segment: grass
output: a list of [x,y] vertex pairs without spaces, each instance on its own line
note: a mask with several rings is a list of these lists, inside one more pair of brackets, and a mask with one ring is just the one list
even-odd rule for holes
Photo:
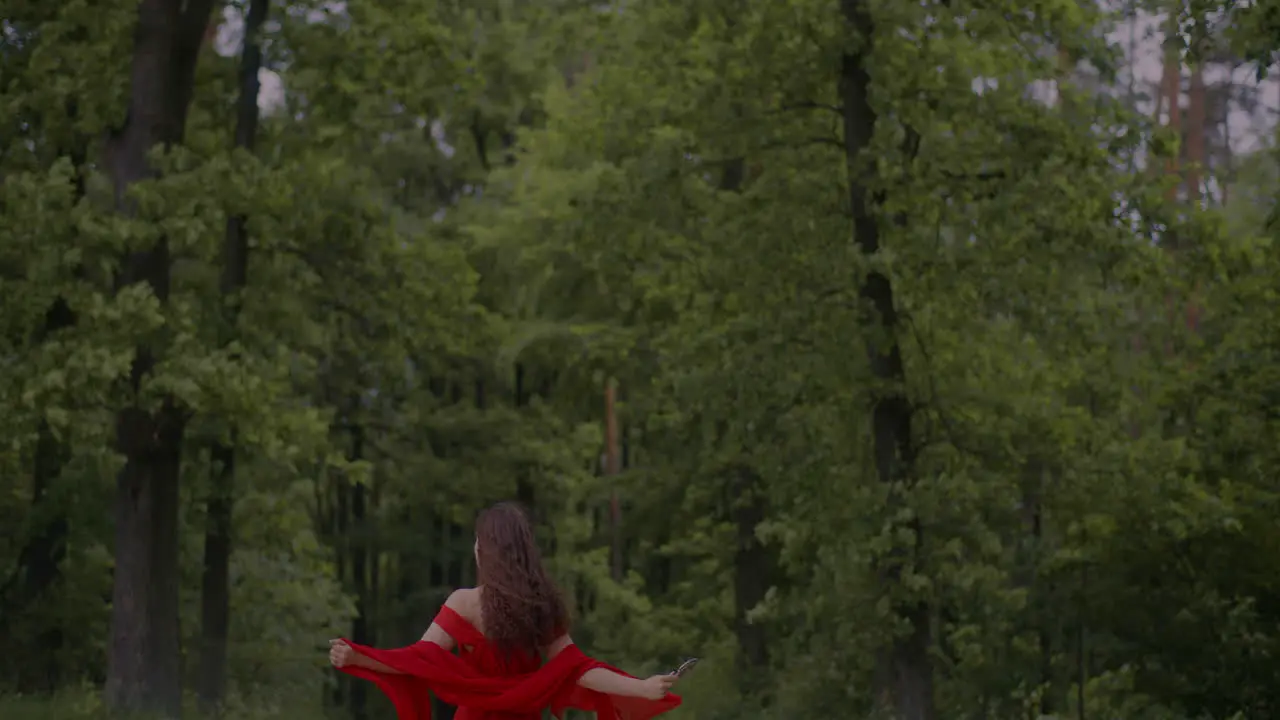
[[[102,704],[100,691],[92,688],[80,690],[67,690],[52,696],[0,696],[0,717],[4,720],[108,720],[109,716]],[[283,707],[255,708],[232,702],[218,720],[325,720],[326,712],[315,705],[299,703],[287,709]],[[184,710],[183,720],[213,720],[196,711],[190,702]],[[122,718],[110,715],[110,720],[155,720],[152,718]]]

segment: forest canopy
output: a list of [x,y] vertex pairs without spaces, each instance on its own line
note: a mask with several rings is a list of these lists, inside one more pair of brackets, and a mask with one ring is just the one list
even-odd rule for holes
[[1280,44],[1280,4],[1258,3],[899,0],[645,0],[634,2],[152,0],[0,0],[0,581],[0,716],[6,718],[189,717],[391,719],[377,690],[328,670],[324,648],[330,636],[386,647],[416,642],[450,591],[474,582],[472,520],[490,502],[515,499],[530,510],[584,649],[634,673],[662,672],[697,654],[673,720],[777,718],[1259,720],[1280,716],[1280,248],[1273,216],[1280,180],[1274,155],[1270,68]]

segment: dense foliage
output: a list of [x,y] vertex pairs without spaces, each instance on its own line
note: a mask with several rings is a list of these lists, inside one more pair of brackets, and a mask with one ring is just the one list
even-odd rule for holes
[[[1186,127],[1140,113],[1121,49],[1106,41],[1117,17],[1070,0],[999,2],[855,0],[647,0],[627,3],[200,0],[0,0],[0,656],[0,715],[70,718],[139,711],[175,717],[186,703],[231,717],[391,717],[377,693],[325,670],[324,640],[338,634],[381,646],[416,641],[448,591],[472,579],[470,519],[486,502],[514,497],[535,511],[557,576],[573,602],[578,643],[635,673],[665,669],[689,654],[707,658],[681,687],[686,718],[1272,718],[1280,711],[1280,488],[1273,463],[1280,461],[1280,252],[1270,214],[1280,183],[1268,151],[1224,165],[1205,155],[1204,79],[1193,69]],[[1174,71],[1240,55],[1265,66],[1280,42],[1269,5],[1147,4],[1168,13]]]

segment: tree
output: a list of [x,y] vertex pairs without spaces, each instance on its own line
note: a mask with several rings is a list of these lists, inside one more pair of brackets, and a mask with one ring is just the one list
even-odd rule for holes
[[[143,336],[138,339],[127,383],[130,402],[116,417],[117,447],[126,460],[117,480],[115,563],[112,624],[106,692],[108,704],[116,710],[161,712],[174,717],[181,713],[182,694],[178,607],[179,595],[179,482],[186,411],[171,394],[152,395],[148,386],[163,352],[160,338]],[[158,146],[170,148],[183,140],[197,61],[214,1],[147,0],[139,5],[130,72],[129,102],[123,123],[111,132],[104,146],[105,164],[113,186],[117,208],[127,217],[137,218],[139,209],[133,186],[155,176],[150,154]],[[153,312],[163,312],[172,283],[170,238],[147,231],[140,245],[132,247],[122,256],[115,280],[116,293],[154,306]]]
[[[235,431],[232,427],[229,439],[216,441],[209,452],[216,474],[212,480],[213,487],[206,505],[206,527],[204,545],[204,569],[201,592],[201,626],[202,640],[198,689],[203,709],[209,713],[217,713],[225,701],[230,603],[230,578],[232,515],[236,461]],[[253,152],[259,122],[260,73],[264,65],[260,34],[269,14],[270,0],[253,0],[249,4],[244,23],[235,132],[235,148]],[[222,345],[233,342],[244,288],[247,282],[249,257],[248,219],[243,215],[231,215],[226,222],[226,235],[223,246],[220,285],[224,306]]]
[[[952,3],[659,1],[603,8],[571,0],[551,5],[302,2],[272,8],[256,0],[224,6],[217,51],[186,55],[175,39],[198,24],[166,3],[14,4],[0,37],[5,87],[0,179],[0,523],[20,531],[0,537],[0,637],[13,651],[0,677],[27,697],[0,710],[20,717],[43,687],[69,698],[34,701],[36,716],[77,717],[82,678],[122,707],[174,714],[174,682],[189,675],[205,708],[257,719],[328,709],[371,720],[389,715],[377,693],[321,672],[315,639],[341,634],[388,646],[414,641],[450,589],[474,581],[468,528],[477,507],[511,496],[533,505],[553,568],[575,607],[575,641],[633,672],[662,671],[696,648],[707,659],[681,691],[697,718],[810,717],[1264,717],[1276,703],[1273,531],[1273,243],[1267,219],[1276,172],[1269,154],[1239,159],[1224,209],[1186,203],[1169,187],[1218,183],[1222,140],[1211,63],[1229,55],[1208,7],[1187,5],[1181,27],[1203,33],[1177,62],[1205,68],[1177,140],[1117,81],[1120,58],[1106,11],[1069,2],[965,6]],[[107,503],[119,481],[143,491],[129,540],[156,553],[113,556]],[[163,625],[104,667],[101,650],[140,606]],[[114,417],[168,433],[120,445]],[[177,646],[199,649],[198,666],[165,669]],[[236,53],[224,41],[241,19],[249,41]],[[1169,299],[1195,299],[1196,326]],[[106,145],[135,165],[98,163]]]

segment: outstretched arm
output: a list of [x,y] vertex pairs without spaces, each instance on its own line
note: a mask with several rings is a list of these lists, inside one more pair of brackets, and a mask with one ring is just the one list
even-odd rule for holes
[[345,642],[336,639],[330,641],[330,661],[333,666],[340,669],[349,665],[360,667],[386,674],[404,674],[391,667],[356,652]]
[[[330,660],[334,667],[339,668],[349,665],[365,668],[377,672],[387,674],[405,674],[385,664],[354,651],[351,647],[341,640],[330,640]],[[438,645],[447,651],[452,651],[455,644],[453,640],[439,625],[432,623],[422,638],[421,642],[430,642]]]
[[354,653],[354,659],[352,664],[380,673],[398,675],[403,673],[382,663],[367,657],[358,653]]
[[605,668],[596,668],[588,671],[579,679],[578,684],[585,688],[610,695],[654,699],[660,699],[665,696],[676,680],[675,676],[667,675],[654,676],[644,680],[623,675]]
[[[617,696],[636,697],[658,700],[664,697],[678,678],[674,675],[656,675],[644,680],[621,674],[605,668],[594,668],[581,675],[577,684],[589,690]],[[558,638],[544,649],[544,657],[549,660],[557,655],[567,647],[574,643],[568,634]]]
[[[331,640],[330,661],[337,669],[349,665],[365,668],[377,672],[387,674],[404,674],[387,665],[356,652],[344,642],[337,640]],[[448,651],[452,651],[456,644],[452,637],[438,624],[432,623],[422,637],[420,641],[433,643]]]

